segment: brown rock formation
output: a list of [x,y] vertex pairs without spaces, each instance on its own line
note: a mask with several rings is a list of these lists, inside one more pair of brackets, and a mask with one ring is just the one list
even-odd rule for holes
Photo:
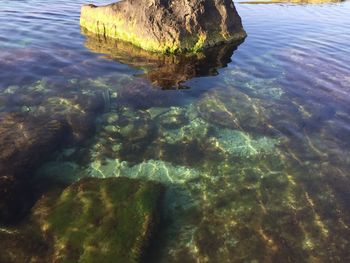
[[123,40],[131,43],[147,50],[167,53],[186,52],[194,52],[223,43],[238,41],[244,39],[246,34],[242,26],[241,20],[234,6],[232,0],[126,0],[104,6],[99,7],[92,5],[82,6],[80,22],[81,26],[95,33],[106,36]]

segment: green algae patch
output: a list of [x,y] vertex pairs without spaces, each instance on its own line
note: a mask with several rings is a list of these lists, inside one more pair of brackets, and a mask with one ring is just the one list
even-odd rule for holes
[[127,178],[109,178],[105,179],[85,178],[67,188],[60,194],[52,194],[41,199],[34,208],[33,217],[39,224],[46,236],[53,241],[53,262],[139,262],[143,256],[158,220],[158,208],[163,189],[161,185],[154,182],[135,180]]

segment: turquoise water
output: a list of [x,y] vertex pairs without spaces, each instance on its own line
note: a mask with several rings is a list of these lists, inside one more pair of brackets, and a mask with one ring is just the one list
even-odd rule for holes
[[[168,188],[163,204],[164,225],[153,250],[152,261],[159,262],[350,262],[350,47],[350,2],[315,4],[235,4],[249,37],[239,46],[227,46],[190,58],[165,58],[143,52],[126,44],[94,37],[79,29],[79,7],[86,1],[50,1],[36,0],[16,1],[4,0],[0,8],[0,113],[18,112],[44,119],[54,116],[68,120],[77,139],[61,151],[52,154],[51,161],[42,165],[35,173],[35,181],[50,178],[58,182],[71,182],[85,176],[105,177],[116,176],[142,177],[163,182]],[[94,1],[101,4],[109,1]]]

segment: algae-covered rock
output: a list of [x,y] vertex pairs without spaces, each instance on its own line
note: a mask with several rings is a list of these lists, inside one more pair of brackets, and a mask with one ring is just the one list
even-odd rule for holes
[[232,42],[241,40],[245,38],[246,34],[242,27],[241,20],[231,0],[193,0],[189,1],[167,0],[124,0],[108,5],[99,7],[92,5],[86,5],[82,7],[80,22],[81,26],[95,33],[106,36],[123,40],[134,44],[146,50],[155,51],[166,53],[185,52],[193,52],[222,43]]
[[158,208],[163,191],[162,185],[154,182],[135,180],[121,177],[104,179],[88,178],[83,179],[67,188],[61,193],[56,193],[45,196],[33,207],[33,221],[39,224],[47,240],[52,240],[53,246],[52,262],[139,262],[144,253],[157,222],[159,214]]

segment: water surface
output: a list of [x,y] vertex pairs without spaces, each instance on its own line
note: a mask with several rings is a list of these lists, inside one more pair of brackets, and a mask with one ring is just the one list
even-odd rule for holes
[[[350,67],[350,2],[315,4],[278,3],[263,5],[235,3],[249,37],[241,45],[222,48],[190,58],[172,58],[146,54],[127,45],[91,36],[79,28],[79,8],[85,1],[4,0],[0,8],[0,109],[1,113],[18,112],[41,118],[56,116],[75,124],[77,143],[69,145],[62,152],[54,153],[50,162],[45,164],[36,172],[36,181],[49,177],[59,180],[73,181],[85,176],[107,177],[114,176],[142,177],[163,182],[168,188],[164,203],[164,228],[155,247],[154,261],[163,262],[348,262],[350,258]],[[109,1],[94,1],[101,4]]]

